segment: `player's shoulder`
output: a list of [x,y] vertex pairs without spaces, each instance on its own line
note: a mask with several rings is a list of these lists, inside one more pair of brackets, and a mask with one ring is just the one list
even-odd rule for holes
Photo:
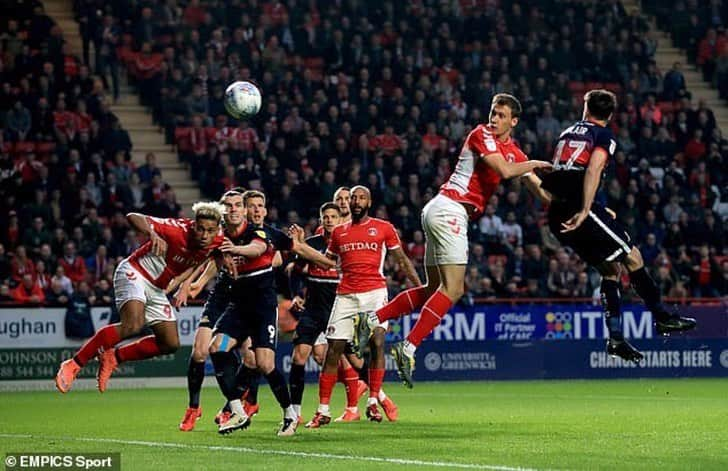
[[332,231],[332,237],[334,234],[338,235],[342,233],[347,231],[351,226],[351,221],[343,223],[336,225]]
[[324,240],[324,235],[320,233],[317,233],[306,238],[305,241],[310,245],[314,245],[312,244],[318,243]]
[[387,230],[392,229],[390,230],[395,230],[394,226],[390,221],[378,218],[371,217],[371,226]]

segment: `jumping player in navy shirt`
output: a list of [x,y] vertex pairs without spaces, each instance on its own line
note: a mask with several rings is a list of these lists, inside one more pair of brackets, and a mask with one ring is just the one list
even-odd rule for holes
[[602,276],[601,293],[609,335],[607,343],[607,352],[629,361],[639,362],[644,356],[623,338],[620,303],[619,279],[622,267],[627,268],[632,286],[651,311],[655,320],[656,332],[665,335],[694,328],[696,324],[694,319],[669,312],[662,303],[659,291],[647,272],[639,249],[633,245],[628,234],[602,204],[593,202],[596,192],[600,184],[602,173],[609,158],[614,156],[617,145],[613,133],[606,127],[616,108],[616,96],[607,90],[593,90],[586,93],[583,118],[562,132],[554,151],[553,163],[554,171],[543,177],[542,188],[550,192],[553,197],[548,216],[550,230],[562,244],[572,247],[579,256],[599,271]]

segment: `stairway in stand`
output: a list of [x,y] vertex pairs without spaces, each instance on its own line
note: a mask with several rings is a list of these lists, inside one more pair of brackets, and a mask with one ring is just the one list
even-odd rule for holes
[[[133,147],[132,158],[135,165],[139,166],[145,163],[145,156],[150,152],[154,153],[164,181],[174,189],[178,203],[183,207],[183,213],[189,215],[191,204],[201,199],[198,183],[190,178],[188,170],[179,162],[176,151],[173,146],[165,144],[164,135],[158,126],[153,123],[151,114],[140,104],[138,95],[126,82],[125,74],[122,68],[120,80],[120,97],[118,103],[111,106],[111,110],[120,120],[122,127],[129,132]],[[64,38],[71,46],[72,52],[80,58],[82,54],[82,42],[79,31],[79,26],[74,18],[72,0],[43,0],[45,11],[63,30]],[[93,62],[93,45],[89,59]]]
[[[659,70],[664,74],[670,70],[675,62],[679,62],[682,66],[682,72],[686,82],[686,87],[692,96],[692,102],[697,105],[699,100],[704,100],[708,108],[713,111],[717,125],[724,133],[728,131],[728,108],[725,101],[719,98],[718,92],[708,83],[703,80],[702,74],[694,65],[688,64],[686,52],[675,46],[668,32],[663,31],[658,28],[655,18],[643,11],[641,12],[647,17],[650,25],[651,33],[658,41],[658,45],[654,58]],[[639,0],[623,0],[623,4],[628,13],[640,12],[641,8]]]

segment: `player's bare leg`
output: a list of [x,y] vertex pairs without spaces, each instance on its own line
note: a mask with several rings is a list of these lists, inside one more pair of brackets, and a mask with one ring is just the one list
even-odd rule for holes
[[334,386],[337,381],[337,370],[339,361],[346,347],[346,340],[329,339],[328,344],[328,348],[324,365],[319,378],[319,405],[316,413],[312,419],[306,424],[306,428],[317,428],[327,425],[331,422],[330,404],[330,400]]
[[319,366],[323,366],[326,356],[328,345],[326,344],[317,344],[319,345],[314,345],[312,353],[314,360]]
[[681,316],[676,312],[669,312],[661,301],[661,297],[658,289],[654,282],[644,267],[644,262],[641,253],[637,247],[633,247],[630,253],[625,258],[622,263],[629,273],[630,281],[637,294],[641,297],[646,306],[653,314],[655,327],[657,332],[662,335],[669,335],[673,332],[681,332],[693,329],[697,324],[694,318]]
[[120,312],[121,322],[108,325],[98,330],[76,353],[74,357],[61,363],[60,367],[55,379],[56,385],[60,392],[65,393],[71,388],[72,384],[80,370],[92,359],[97,357],[100,351],[110,350],[120,341],[138,334],[144,324],[144,303],[140,300],[129,300],[121,306]]
[[201,389],[204,379],[204,370],[205,362],[209,354],[209,347],[212,336],[212,329],[208,327],[198,327],[195,333],[193,344],[193,349],[189,360],[188,371],[188,384],[189,402],[184,416],[179,426],[180,431],[189,431],[193,430],[196,422],[202,415],[202,410],[200,406],[200,395]]

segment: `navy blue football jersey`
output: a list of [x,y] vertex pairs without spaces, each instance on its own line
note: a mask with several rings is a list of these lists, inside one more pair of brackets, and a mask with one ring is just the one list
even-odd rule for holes
[[551,173],[544,175],[542,187],[557,197],[564,199],[574,199],[580,201],[583,191],[583,181],[585,172],[594,150],[601,148],[607,153],[608,159],[612,158],[616,152],[617,144],[614,135],[610,129],[588,121],[577,121],[561,133],[554,151],[553,162],[554,169]]

